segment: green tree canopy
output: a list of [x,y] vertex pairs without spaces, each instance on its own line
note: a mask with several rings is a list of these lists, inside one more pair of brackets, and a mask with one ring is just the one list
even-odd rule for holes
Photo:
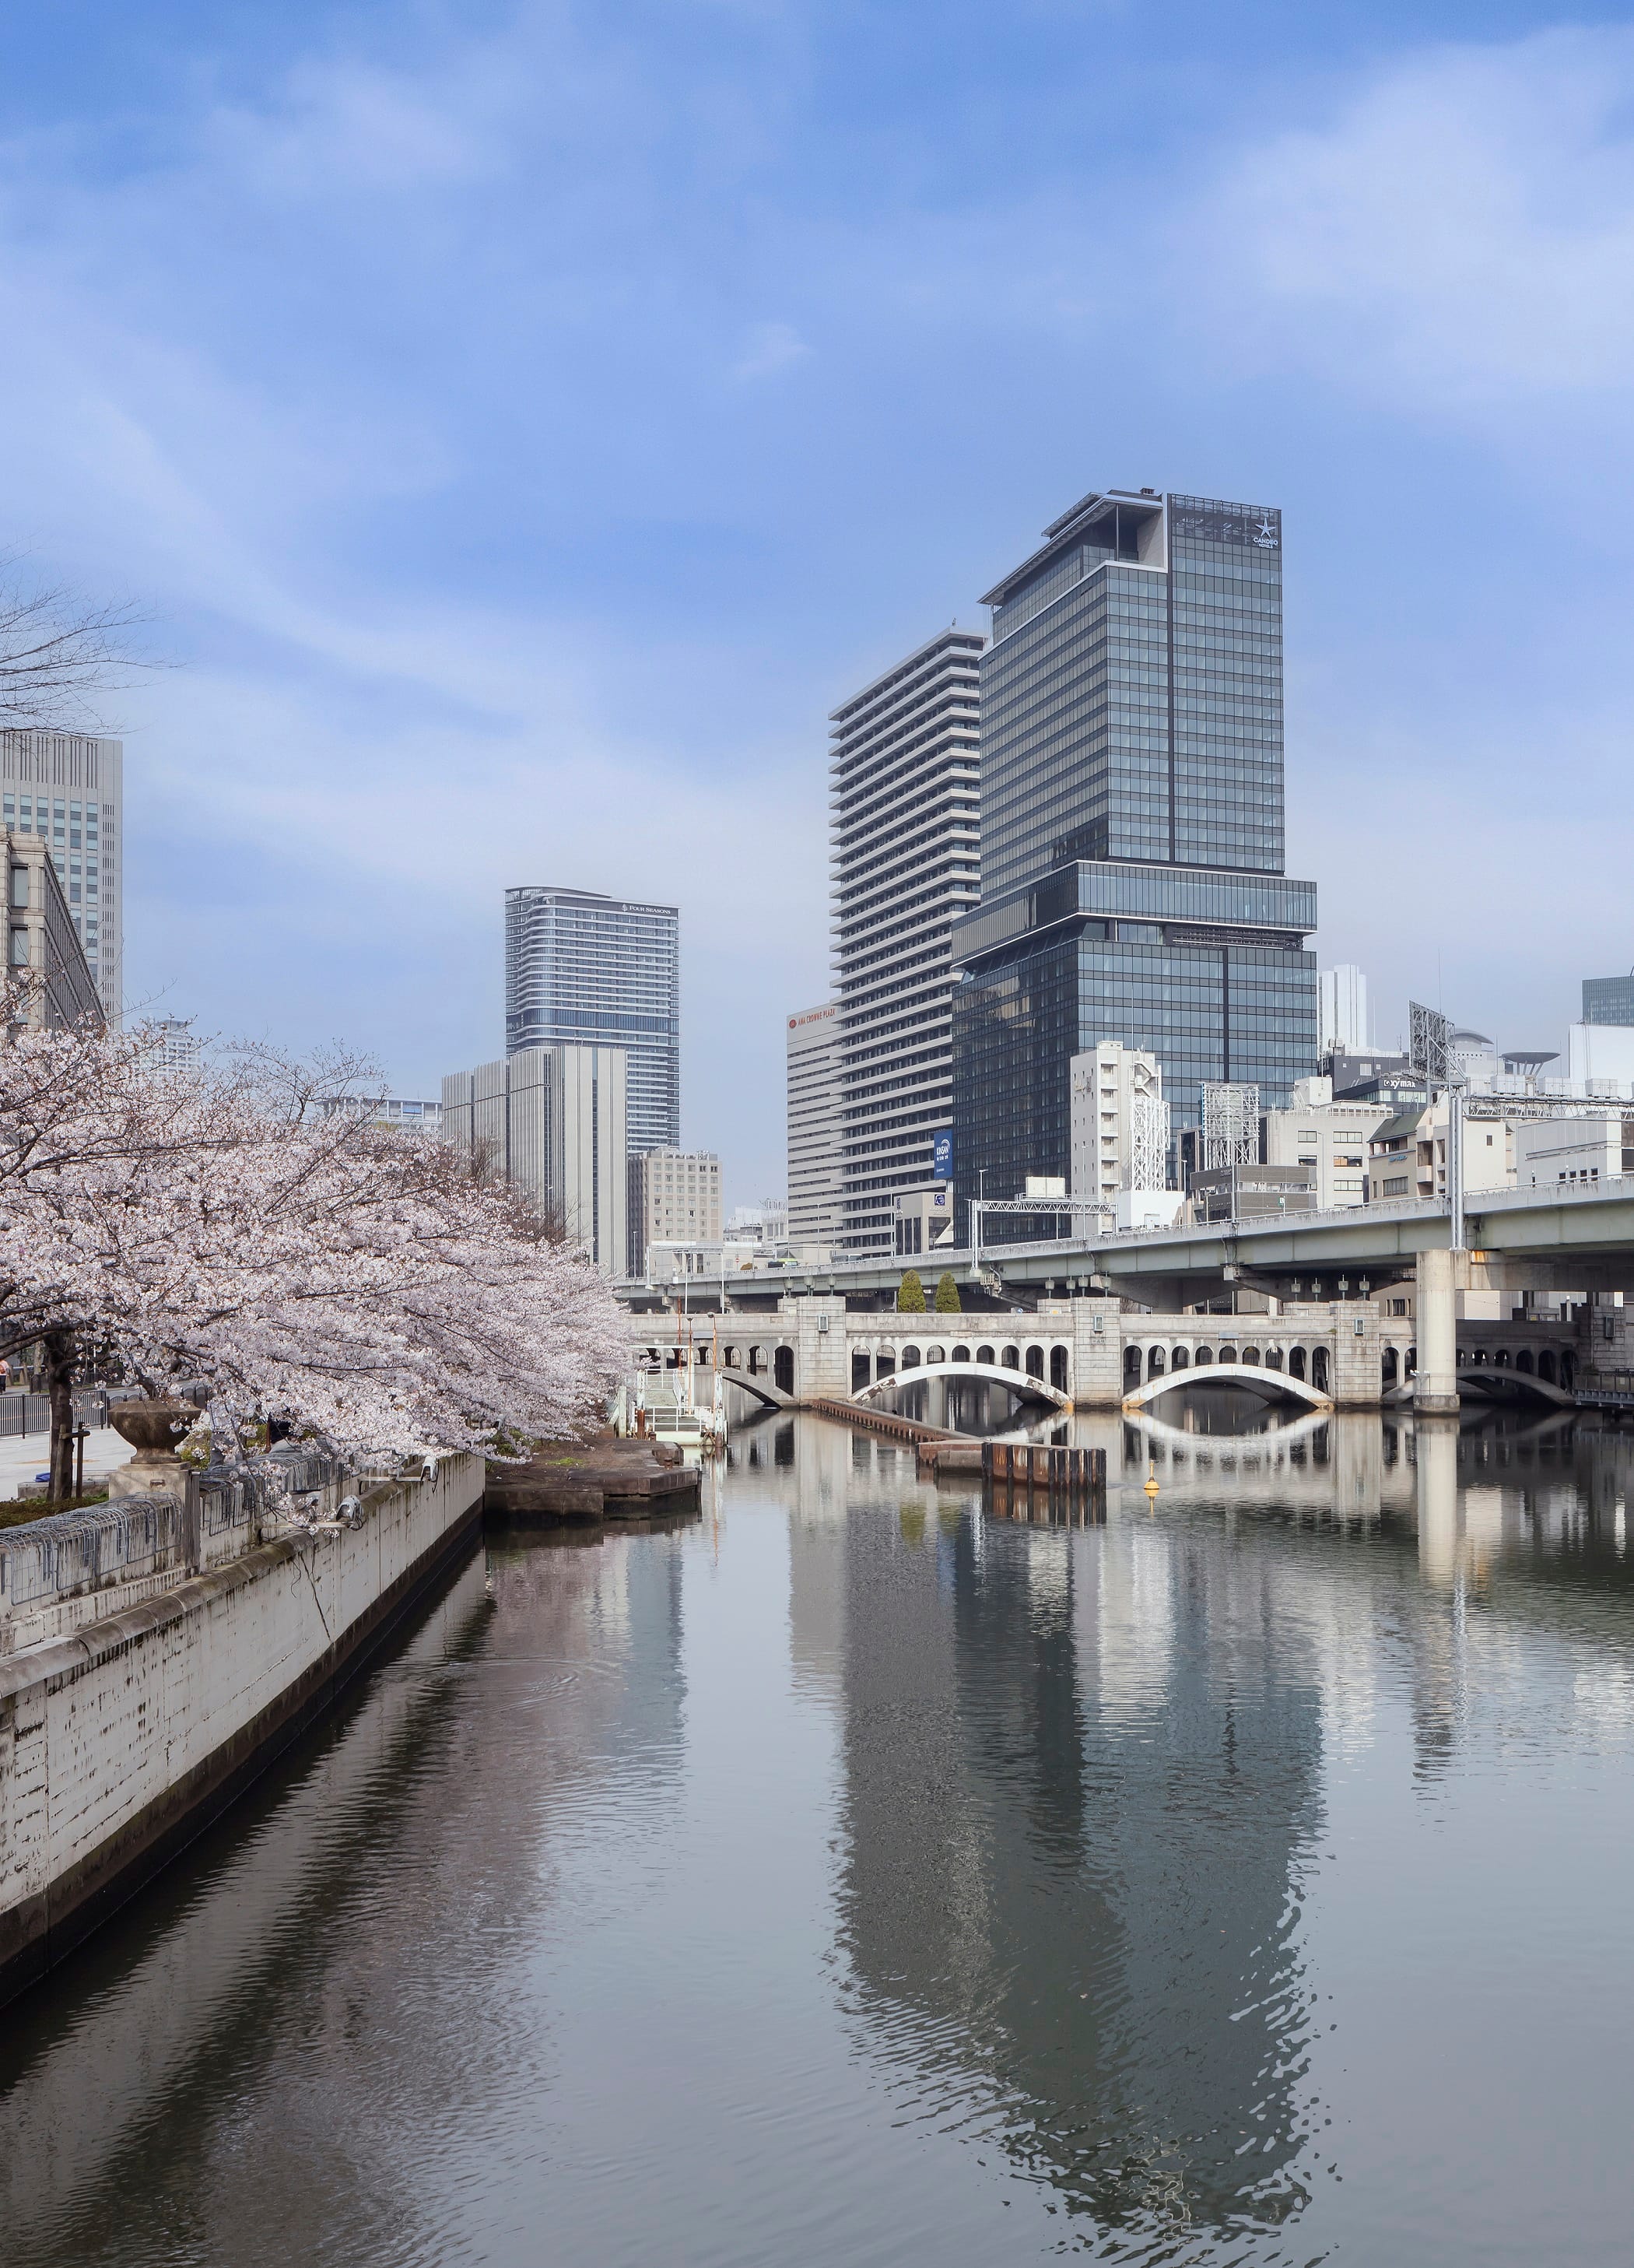
[[938,1281],[934,1298],[934,1311],[939,1314],[961,1313],[961,1304],[958,1288],[951,1270],[944,1270]]
[[909,1268],[902,1278],[895,1304],[899,1312],[922,1314],[926,1313],[926,1302],[923,1284],[916,1270]]

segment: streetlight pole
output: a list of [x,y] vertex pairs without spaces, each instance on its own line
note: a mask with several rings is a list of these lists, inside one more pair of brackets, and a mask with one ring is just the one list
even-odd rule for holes
[[1465,1247],[1464,1164],[1463,1154],[1464,1115],[1464,1090],[1462,1081],[1455,1079],[1448,1083],[1447,1193],[1450,1248],[1457,1252]]

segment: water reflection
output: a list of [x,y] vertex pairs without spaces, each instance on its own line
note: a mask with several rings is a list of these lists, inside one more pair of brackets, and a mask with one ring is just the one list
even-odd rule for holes
[[[446,2207],[438,2172],[468,2158],[472,2136],[512,2103],[562,2083],[547,2015],[517,1977],[584,1856],[571,1792],[674,1741],[678,1717],[678,1583],[672,1557],[643,1549],[574,1550],[506,1543],[469,1560],[410,1640],[315,1742],[276,1772],[176,1870],[92,1943],[82,1962],[0,2015],[0,2253],[10,2268],[38,2262],[373,2260],[444,2258]],[[650,1773],[649,1800],[673,1803],[671,1774]]]
[[697,1523],[676,1534],[496,1537],[335,1722],[60,1978],[0,2018],[0,2253],[9,2268],[89,2263],[581,2264],[987,2264],[1067,2250],[1150,2263],[1617,2258],[1634,2195],[1621,2134],[1622,2014],[1634,1981],[1614,1890],[1627,1868],[1634,1685],[1626,1518],[1634,1440],[1578,1418],[1490,1413],[1464,1429],[1344,1414],[1284,1418],[1213,1388],[1060,1429],[1109,1455],[1106,1524],[1069,1526],[1041,1496],[992,1517],[975,1485],[936,1487],[893,1442],[781,1412],[738,1435]]
[[843,1926],[859,2021],[891,2060],[911,2066],[906,2108],[999,2145],[1063,2209],[1130,2235],[1276,2227],[1306,2196],[1295,2162],[1307,2130],[1302,2093],[1305,2010],[1296,1947],[1301,1860],[1319,1822],[1320,1683],[1296,1651],[1269,1674],[1256,1635],[1269,1609],[1262,1572],[1244,1565],[1224,1533],[1119,1525],[1087,1533],[1019,1530],[938,1509],[922,1535],[899,1504],[897,1522],[850,1523],[845,1556]]

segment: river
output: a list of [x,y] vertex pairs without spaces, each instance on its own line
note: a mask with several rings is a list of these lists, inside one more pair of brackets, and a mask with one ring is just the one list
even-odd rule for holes
[[668,1532],[490,1535],[398,1648],[353,1688],[342,1709],[55,1978],[0,2014],[0,2260],[5,2268],[895,2268],[1085,2256],[1121,2263],[1606,2264],[1628,2257],[1634,2182],[1623,2092],[1634,1994],[1634,1933],[1619,1918],[1634,1846],[1634,1607],[1625,1522],[1634,1450],[1583,1418],[1489,1418],[1459,1435],[1361,1418],[1277,1424],[1202,1393],[1152,1425],[1073,1422],[1112,1454],[1105,1522],[996,1517],[974,1486],[922,1484],[909,1451],[812,1418],[774,1418],[739,1434],[696,1521]]

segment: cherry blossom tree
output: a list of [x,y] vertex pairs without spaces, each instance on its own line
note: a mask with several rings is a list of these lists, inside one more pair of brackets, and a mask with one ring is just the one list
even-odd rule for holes
[[[562,1436],[598,1416],[623,1366],[620,1316],[608,1288],[588,1262],[502,1183],[462,1169],[451,1152],[323,1105],[357,1088],[358,1066],[339,1057],[306,1064],[261,1049],[230,1055],[194,1071],[163,1077],[144,1035],[24,1034],[0,1055],[0,1344],[106,1344],[150,1394],[202,1381],[234,1431],[251,1411],[286,1419],[326,1448],[352,1459],[495,1449],[509,1436]],[[53,1494],[64,1493],[71,1420],[60,1475],[54,1445]]]

